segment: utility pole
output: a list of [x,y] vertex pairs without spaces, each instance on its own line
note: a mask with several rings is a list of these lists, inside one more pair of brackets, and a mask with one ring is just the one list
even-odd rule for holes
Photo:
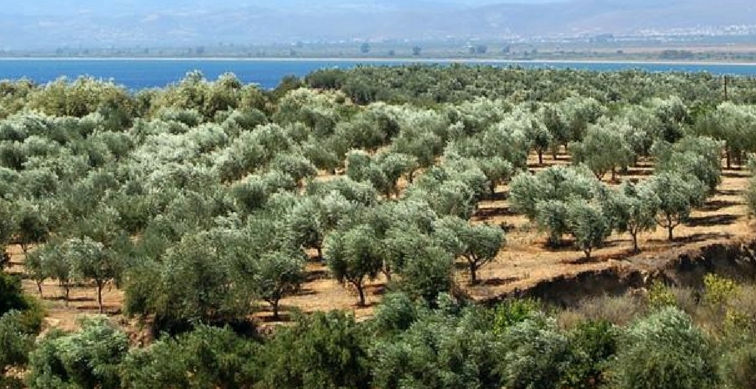
[[728,99],[728,76],[726,75],[724,75],[724,101],[727,101]]

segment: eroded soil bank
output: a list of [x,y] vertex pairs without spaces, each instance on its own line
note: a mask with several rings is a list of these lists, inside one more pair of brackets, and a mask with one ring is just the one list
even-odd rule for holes
[[742,281],[756,281],[756,237],[745,240],[724,240],[692,247],[677,249],[648,256],[639,255],[611,267],[594,270],[589,270],[570,275],[560,275],[553,278],[541,281],[525,289],[516,289],[508,293],[480,300],[485,304],[493,304],[512,297],[527,298],[535,298],[547,303],[565,307],[574,306],[586,298],[608,295],[614,296],[641,291],[657,281],[680,287],[698,288],[703,286],[703,278],[706,274],[713,273]]

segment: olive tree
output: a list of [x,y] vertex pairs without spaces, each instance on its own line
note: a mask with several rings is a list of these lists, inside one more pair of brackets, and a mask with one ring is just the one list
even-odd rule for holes
[[640,233],[647,231],[654,231],[657,225],[655,217],[659,207],[660,199],[656,194],[650,191],[648,186],[642,185],[636,185],[629,182],[624,182],[620,187],[615,190],[608,191],[607,198],[603,199],[605,211],[611,218],[613,226],[620,232],[626,232],[631,236],[634,253],[639,253],[638,237]]
[[510,185],[510,204],[515,211],[525,214],[530,220],[535,220],[537,216],[537,206],[539,202],[547,200],[565,201],[569,198],[574,196],[586,199],[592,198],[595,190],[599,183],[597,179],[585,168],[577,167],[553,166],[534,174],[524,172],[515,176]]
[[59,285],[64,290],[64,300],[67,307],[69,300],[70,290],[75,279],[71,257],[68,252],[65,242],[53,242],[47,244],[44,251],[40,257],[40,270],[39,275],[34,276],[37,280],[40,293],[42,291],[40,286],[43,275],[50,278],[57,280]]
[[567,207],[568,211],[567,222],[570,233],[575,238],[575,245],[584,252],[586,260],[590,261],[592,252],[596,248],[601,246],[612,230],[611,224],[609,219],[598,204],[590,203],[584,200],[575,200],[568,202]]
[[721,154],[723,146],[722,142],[706,137],[686,137],[673,144],[658,141],[653,148],[657,163],[655,167],[658,172],[666,171],[679,173],[682,177],[694,177],[706,185],[707,195],[713,193],[721,179]]
[[[164,325],[169,328],[174,325],[180,327],[189,323],[221,324],[243,320],[250,311],[251,291],[243,284],[238,282],[240,277],[238,268],[231,266],[230,262],[236,258],[226,254],[227,250],[238,247],[229,243],[227,239],[220,240],[217,230],[186,234],[176,245],[169,248],[159,264],[151,269],[154,275],[146,274],[147,279],[154,279],[154,284],[145,299],[144,313],[155,313],[158,326]],[[127,294],[127,299],[133,298]]]
[[600,120],[597,124],[589,126],[581,142],[574,142],[569,145],[575,163],[584,163],[596,176],[599,180],[603,178],[607,172],[611,171],[611,179],[615,181],[617,168],[625,168],[634,162],[634,152],[623,136],[628,130],[624,128],[630,125],[626,123],[606,120]]
[[364,306],[366,302],[364,290],[364,281],[375,279],[382,268],[383,262],[383,254],[374,230],[366,225],[358,225],[345,231],[337,230],[328,235],[324,243],[324,254],[329,268],[338,281],[350,284],[357,290],[359,297],[359,305]]
[[16,203],[16,211],[14,217],[14,223],[16,227],[16,239],[25,255],[27,254],[31,244],[40,243],[44,242],[50,233],[47,219],[40,207],[27,201],[20,201]]
[[7,252],[6,247],[15,229],[12,217],[12,212],[10,203],[0,199],[0,270],[10,263],[10,254]]
[[548,245],[555,248],[561,244],[563,235],[569,232],[569,222],[568,224],[569,212],[567,202],[560,200],[544,200],[537,203],[535,212],[536,212],[535,220],[541,230],[545,230],[548,234]]
[[102,291],[106,283],[118,277],[122,267],[119,256],[112,250],[105,247],[102,243],[96,242],[87,236],[83,238],[74,238],[67,241],[63,244],[65,255],[69,256],[69,259],[75,279],[84,280],[91,280],[95,283],[99,313],[104,313],[104,308],[102,298]]
[[706,190],[706,186],[694,177],[683,178],[679,173],[663,172],[652,177],[647,181],[643,183],[642,190],[652,192],[659,200],[656,215],[656,221],[660,227],[667,229],[668,233],[668,239],[673,241],[673,230],[679,225],[687,220],[693,208],[701,205],[705,197]]
[[279,306],[280,300],[287,296],[294,294],[298,291],[305,278],[304,259],[302,254],[290,253],[278,251],[261,254],[254,266],[253,274],[250,280],[253,294],[257,297],[269,303],[273,311],[273,319],[279,320]]
[[534,118],[529,126],[526,127],[526,136],[533,150],[535,150],[538,157],[539,166],[543,164],[543,155],[552,145],[554,141],[554,138],[552,134],[546,126],[538,120]]
[[504,241],[503,231],[498,227],[483,224],[473,225],[462,219],[452,216],[439,219],[434,223],[435,235],[439,244],[456,257],[464,259],[467,263],[472,284],[478,284],[477,272],[482,266],[495,259]]

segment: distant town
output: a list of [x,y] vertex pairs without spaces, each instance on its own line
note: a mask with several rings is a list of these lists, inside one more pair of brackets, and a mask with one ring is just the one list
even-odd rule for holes
[[635,61],[703,61],[742,62],[756,61],[756,25],[735,25],[722,27],[708,27],[660,30],[644,30],[632,35],[599,34],[593,35],[586,34],[536,37],[506,36],[500,39],[480,38],[457,38],[408,40],[355,38],[330,41],[303,41],[269,44],[251,44],[219,43],[212,45],[174,46],[92,47],[83,46],[48,49],[0,49],[0,57],[133,58],[310,58],[398,58],[434,58],[496,60],[612,60]]

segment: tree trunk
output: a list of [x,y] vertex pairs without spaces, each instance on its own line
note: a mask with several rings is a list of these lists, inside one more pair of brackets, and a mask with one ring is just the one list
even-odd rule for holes
[[537,152],[538,153],[538,157],[539,165],[542,165],[543,163],[543,151],[539,149]]
[[392,271],[390,265],[384,263],[383,272],[386,278],[387,283],[390,283],[392,280]]
[[281,320],[280,319],[279,312],[279,301],[277,300],[273,301],[270,301],[271,307],[272,305],[273,315],[273,319],[277,321]]
[[729,149],[727,149],[725,150],[726,162],[726,167],[727,169],[731,169],[731,153]]
[[633,246],[633,252],[634,254],[638,254],[640,251],[638,246],[637,233],[636,231],[635,233],[631,233],[632,240]]
[[323,260],[322,248],[319,244],[316,248],[317,252],[317,258],[316,258],[318,262],[322,262]]
[[613,166],[611,170],[611,181],[614,182],[615,182],[616,178],[616,167]]
[[96,282],[97,290],[97,299],[98,303],[99,313],[102,314],[104,313],[104,308],[102,300],[102,295],[103,283],[99,281]]
[[40,299],[44,298],[43,297],[42,285],[43,281],[35,281],[37,286],[38,291]]
[[360,282],[354,284],[357,289],[359,296],[359,306],[364,307],[366,304],[366,300],[364,292],[362,283]]
[[674,240],[673,233],[674,226],[671,224],[667,226],[668,232],[668,239],[669,241],[673,241]]
[[591,260],[592,249],[584,249],[585,259],[586,262],[590,262]]
[[475,286],[478,282],[477,275],[477,267],[475,262],[470,261],[469,263],[469,267],[471,279],[471,284]]
[[68,285],[63,285],[64,291],[64,296],[65,306],[67,307],[69,306],[69,302],[70,288]]

